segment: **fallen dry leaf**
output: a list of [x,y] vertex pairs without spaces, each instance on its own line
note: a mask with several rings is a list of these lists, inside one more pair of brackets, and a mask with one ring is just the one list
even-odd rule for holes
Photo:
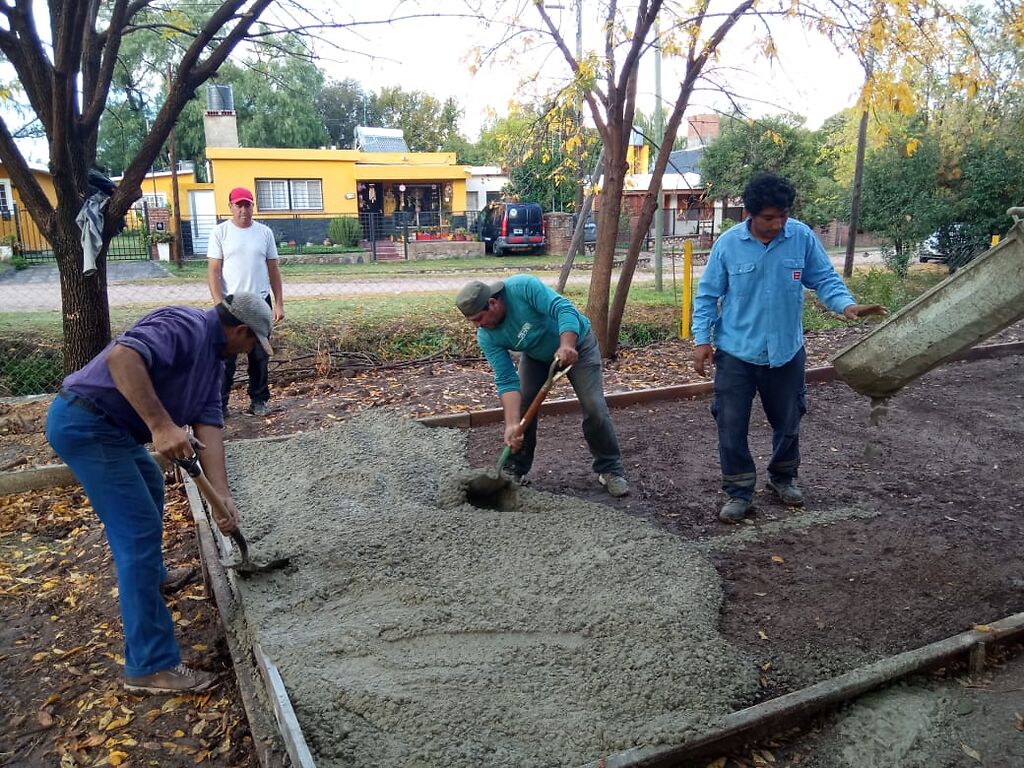
[[961,744],[961,749],[967,756],[980,763],[982,762],[982,758],[980,753],[972,748],[965,744]]

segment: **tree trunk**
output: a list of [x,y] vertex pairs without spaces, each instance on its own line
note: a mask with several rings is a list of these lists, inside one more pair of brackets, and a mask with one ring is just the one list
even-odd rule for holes
[[610,283],[618,234],[621,201],[627,167],[624,142],[616,135],[613,141],[606,143],[605,175],[601,193],[602,204],[598,216],[598,229],[594,260],[586,312],[597,338],[603,358],[608,356],[609,328],[608,324]]
[[79,228],[74,219],[78,212],[67,206],[58,206],[57,236],[53,246],[59,271],[62,296],[64,341],[63,356],[65,374],[79,370],[106,346],[111,337],[106,275],[106,244],[97,260],[97,271],[90,278],[82,275],[82,251]]

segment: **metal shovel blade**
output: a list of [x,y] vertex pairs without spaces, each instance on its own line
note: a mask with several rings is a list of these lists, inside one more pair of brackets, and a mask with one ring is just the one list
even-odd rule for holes
[[516,489],[514,483],[494,469],[490,469],[474,476],[467,478],[465,482],[465,499],[471,505],[479,508],[501,510],[507,509],[514,505],[516,496]]
[[265,562],[250,560],[247,541],[239,529],[230,534],[233,541],[240,552],[241,558],[239,562],[223,562],[223,566],[231,568],[240,576],[245,577],[275,571],[290,565],[290,558],[286,557],[278,558]]

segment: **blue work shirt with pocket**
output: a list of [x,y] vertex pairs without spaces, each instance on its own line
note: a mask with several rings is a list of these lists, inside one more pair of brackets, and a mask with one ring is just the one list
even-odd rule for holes
[[790,361],[804,345],[802,315],[805,288],[815,291],[823,305],[837,314],[856,302],[832,264],[815,234],[806,224],[790,218],[780,233],[766,245],[751,234],[748,219],[723,233],[713,247],[705,270],[699,282],[692,323],[695,344],[713,344],[728,354],[753,364],[779,367]]

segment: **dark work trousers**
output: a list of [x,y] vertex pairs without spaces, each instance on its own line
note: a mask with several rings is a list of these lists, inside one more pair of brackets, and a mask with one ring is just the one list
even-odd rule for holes
[[805,351],[802,347],[792,360],[780,367],[751,364],[719,350],[715,352],[715,370],[714,393],[711,409],[717,424],[723,489],[728,496],[751,501],[756,486],[756,467],[748,445],[749,424],[754,396],[760,394],[762,406],[773,431],[772,440],[773,453],[767,469],[770,480],[783,484],[792,482],[797,476],[800,461],[799,440],[800,420],[806,412]]
[[[270,394],[268,379],[268,367],[269,357],[259,342],[247,356],[248,360],[248,394],[251,402],[260,402],[265,403],[269,400]],[[224,360],[225,369],[222,390],[222,408],[227,409],[232,385],[236,368],[237,356],[229,356]],[[272,306],[271,298],[268,296],[264,299]]]
[[[625,476],[616,434],[604,395],[601,359],[596,337],[590,332],[576,344],[580,358],[567,375],[579,401],[583,417],[583,433],[593,458],[592,467],[594,472]],[[551,362],[537,361],[523,354],[518,369],[522,402],[520,413],[524,414],[547,379]],[[519,451],[511,455],[507,465],[516,475],[525,476],[529,471],[533,462],[537,438],[537,418],[525,429],[523,444]]]

